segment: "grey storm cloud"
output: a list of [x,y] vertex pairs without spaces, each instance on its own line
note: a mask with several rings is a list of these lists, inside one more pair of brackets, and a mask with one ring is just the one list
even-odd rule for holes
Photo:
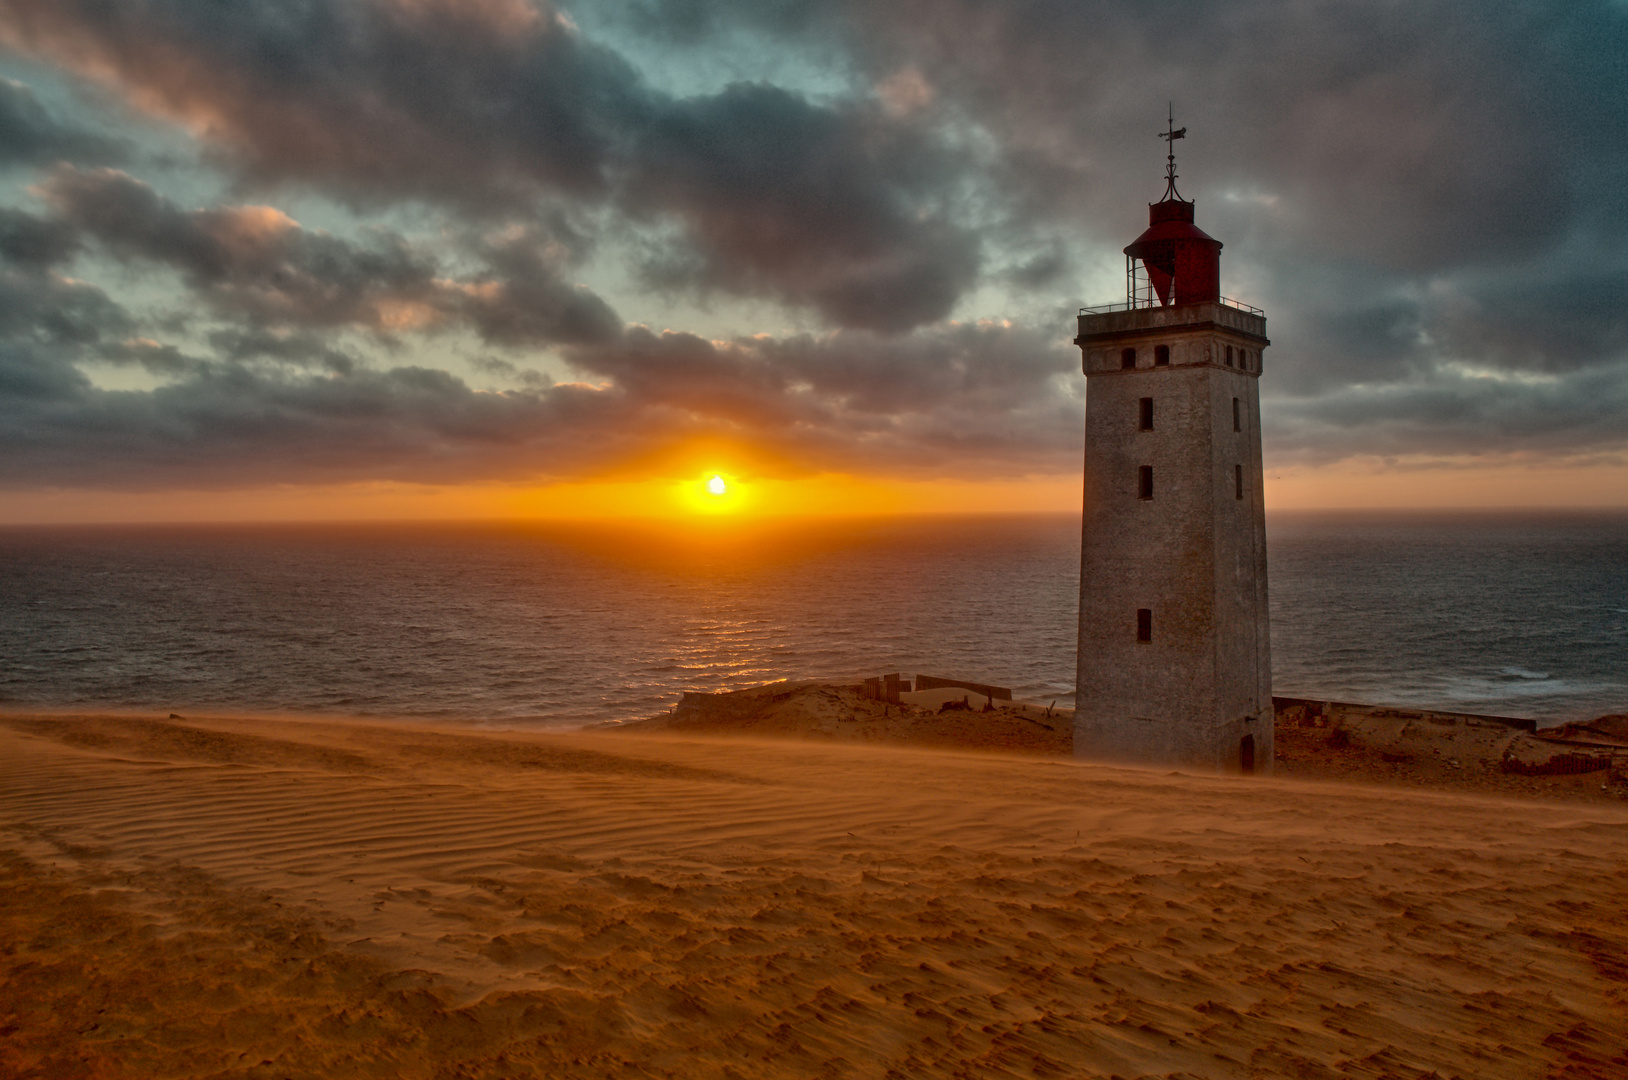
[[[464,320],[486,339],[507,344],[593,341],[613,337],[621,328],[615,313],[596,295],[561,278],[562,268],[516,238],[489,252],[503,272],[458,281],[440,277],[434,260],[395,236],[377,232],[367,247],[318,231],[307,230],[271,206],[239,206],[190,211],[181,209],[138,180],[113,169],[82,170],[64,165],[53,172],[38,191],[60,216],[54,223],[31,223],[36,230],[54,224],[102,244],[115,256],[153,261],[176,268],[199,296],[258,321],[310,328],[356,325],[379,331],[435,324],[446,319]],[[6,250],[5,222],[0,219],[0,251]]]
[[1559,461],[1619,458],[1628,433],[1628,362],[1618,361],[1551,376],[1509,375],[1461,365],[1423,367],[1391,382],[1335,386],[1321,393],[1282,401],[1275,436],[1279,455],[1323,464],[1349,456],[1354,445],[1377,457],[1391,459],[1436,455],[1450,459],[1464,456],[1466,446],[1515,448]]
[[28,86],[12,80],[0,79],[0,168],[44,164],[67,159],[96,163],[117,161],[125,157],[125,149],[119,142],[60,123],[41,104]]
[[80,241],[77,230],[65,220],[44,218],[11,208],[0,208],[0,256],[12,263],[39,268],[61,264],[80,249]]
[[354,355],[333,345],[327,336],[313,331],[277,332],[261,327],[230,327],[209,332],[207,342],[220,359],[231,362],[252,362],[265,360],[300,368],[323,369],[340,374],[350,374],[361,366]]
[[146,103],[178,119],[202,122],[217,145],[249,177],[317,182],[365,206],[399,198],[433,198],[472,211],[523,206],[541,194],[567,194],[678,222],[694,252],[692,285],[725,287],[812,307],[839,324],[900,331],[943,317],[978,273],[979,247],[975,232],[957,225],[940,206],[956,174],[929,139],[877,124],[874,109],[818,105],[770,86],[736,86],[710,96],[679,100],[654,90],[620,56],[586,41],[554,9],[524,0],[292,2],[223,5],[210,0],[0,0],[0,41],[139,88]]
[[[204,356],[137,335],[141,321],[93,286],[65,277],[49,266],[0,266],[0,486],[19,487],[210,488],[259,483],[346,481],[367,477],[450,483],[482,476],[570,472],[591,466],[601,438],[615,438],[618,426],[606,417],[629,418],[626,395],[566,385],[538,393],[479,393],[445,371],[409,366],[378,370],[360,365],[313,333],[230,327],[211,334]],[[167,381],[149,392],[99,389],[80,369],[86,364],[140,366]]]
[[130,332],[135,322],[124,309],[95,286],[64,277],[52,271],[31,267],[0,267],[0,334],[24,341],[53,345],[92,345],[113,335]]
[[452,286],[454,305],[486,341],[497,344],[520,345],[548,342],[579,343],[608,340],[618,335],[622,324],[609,305],[587,288],[563,280],[561,260],[552,251],[557,245],[552,236],[523,231],[491,241],[481,240],[473,246],[489,269],[478,277]]
[[[566,342],[565,362],[600,380],[597,386],[525,378],[522,391],[480,392],[445,371],[417,367],[369,368],[323,332],[344,324],[377,328],[382,303],[414,303],[455,315],[493,342],[536,341],[548,307],[537,287],[557,280],[537,237],[511,231],[470,245],[489,271],[454,283],[392,237],[373,250],[305,229],[272,208],[248,206],[185,210],[123,172],[61,166],[35,188],[52,217],[11,212],[0,235],[0,376],[0,483],[28,486],[212,487],[255,482],[320,482],[365,476],[434,483],[481,477],[569,476],[704,436],[730,435],[780,459],[934,473],[944,460],[982,450],[996,473],[1022,462],[1043,469],[1057,445],[1077,438],[1077,409],[1049,402],[1050,384],[1071,369],[1070,351],[1052,334],[1006,324],[946,324],[905,336],[862,330],[716,341],[681,332],[602,326]],[[194,296],[243,321],[208,332],[202,355],[140,336],[149,328],[98,289],[64,276],[58,265],[88,249],[131,263],[154,262],[177,270]],[[168,382],[145,392],[98,390],[78,369],[85,363],[140,367]],[[488,360],[476,368],[518,374],[512,362]]]
[[1062,393],[1076,362],[1072,349],[1047,330],[1006,323],[949,323],[904,336],[854,330],[779,338],[763,335],[715,343],[687,333],[633,328],[620,343],[568,352],[571,362],[690,422],[701,421],[696,430],[750,437],[751,442],[793,459],[817,461],[834,468],[922,476],[941,475],[944,461],[956,461],[957,475],[995,476],[1054,470],[1059,453],[1076,453],[1080,435],[1080,401]]
[[806,299],[841,326],[888,330],[905,329],[945,315],[977,277],[980,256],[975,236],[953,223],[937,200],[910,197],[930,193],[955,165],[920,133],[887,125],[869,109],[815,107],[799,96],[770,86],[738,84],[707,98],[668,104],[649,127],[640,152],[648,165],[629,178],[629,205],[679,212],[695,226],[688,241],[696,257],[692,273],[700,280],[747,294],[777,294]]
[[[0,430],[11,484],[24,475],[73,482],[222,483],[252,479],[574,476],[696,434],[735,436],[820,467],[963,476],[1075,470],[1083,408],[1068,305],[1118,298],[1068,294],[1070,273],[1116,263],[1161,188],[1158,128],[1168,98],[1189,130],[1179,168],[1205,228],[1224,241],[1223,287],[1267,308],[1273,341],[1262,386],[1269,461],[1525,451],[1560,459],[1628,453],[1628,29],[1628,8],[1612,0],[1358,2],[1110,0],[599,0],[585,32],[562,9],[529,0],[0,0],[0,43],[96,82],[186,129],[243,200],[192,210],[108,165],[111,148],[58,123],[20,84],[0,84],[0,162],[37,167],[44,213],[0,208]],[[657,291],[758,298],[818,314],[827,330],[723,339],[633,326],[568,274],[593,252],[620,251]],[[165,265],[220,323],[185,348],[68,271],[89,252],[120,263]],[[473,369],[521,383],[520,391],[480,392],[446,371],[380,365],[342,336],[423,334],[464,327],[496,352]],[[431,206],[454,223],[440,250],[380,228],[344,238],[301,226],[271,206],[287,190],[328,196],[360,212]],[[677,69],[723,58],[740,79],[700,79],[686,96],[626,58],[656,52]],[[138,365],[171,381],[141,394],[95,390],[76,363]],[[781,60],[815,57],[830,78],[818,95],[776,79]],[[520,352],[546,346],[585,383],[551,383]],[[1011,322],[948,321],[993,294]],[[615,49],[641,35],[651,50]]]
[[1222,279],[1254,267],[1252,300],[1267,307],[1275,342],[1263,387],[1268,457],[1322,462],[1350,456],[1527,451],[1550,455],[1624,453],[1628,420],[1628,185],[1628,8],[1603,0],[1496,7],[1460,0],[1402,5],[1150,2],[907,0],[886,4],[801,0],[627,0],[625,29],[702,45],[747,26],[766,40],[835,45],[875,84],[907,72],[932,89],[933,108],[978,122],[1002,147],[992,170],[1010,201],[1036,222],[1115,249],[1142,228],[1141,205],[1157,195],[1158,152],[1131,156],[1121,148],[1148,147],[1165,98],[1173,98],[1190,138],[1179,145],[1185,194],[1198,196],[1201,221],[1227,243]]
[[1176,0],[1014,0],[996,5],[975,0],[607,0],[628,32],[700,43],[742,26],[803,48],[832,43],[874,82],[905,71],[918,72],[940,106],[976,120],[1000,141],[1008,194],[1108,225],[1108,240],[1138,226],[1139,204],[1157,195],[1162,160],[1151,137],[1172,98],[1191,136],[1182,146],[1186,192],[1275,195],[1274,241],[1403,270],[1422,270],[1531,252],[1581,221],[1623,233],[1628,196],[1616,179],[1628,171],[1628,13],[1615,0],[1550,0],[1490,7],[1479,0],[1427,0],[1411,4],[1261,0],[1223,4]]
[[[1072,364],[1068,347],[1040,332],[1005,324],[948,325],[906,336],[859,331],[713,342],[688,333],[634,327],[612,341],[571,346],[565,355],[580,370],[601,377],[595,384],[534,379],[521,391],[478,391],[448,372],[411,365],[377,370],[326,344],[321,334],[238,327],[209,335],[210,353],[198,356],[132,333],[136,320],[97,290],[36,266],[0,272],[0,484],[9,486],[225,487],[258,483],[316,483],[364,478],[447,484],[477,478],[568,478],[674,447],[696,437],[736,438],[768,458],[933,476],[947,457],[984,454],[986,471],[997,476],[1025,463],[1040,471],[1077,431],[1077,409],[1052,401],[1048,389]],[[78,369],[83,362],[139,366],[168,380],[149,392],[98,389]],[[987,355],[1010,358],[999,373],[978,362]],[[508,361],[488,360],[487,369],[516,371]]]

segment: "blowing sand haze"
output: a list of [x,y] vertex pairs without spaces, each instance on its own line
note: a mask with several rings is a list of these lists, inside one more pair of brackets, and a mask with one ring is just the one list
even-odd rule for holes
[[386,725],[13,717],[0,726],[0,809],[5,855],[0,1075],[36,1077],[645,1076],[1621,1077],[1628,1068],[1628,936],[1620,917],[1628,876],[1628,811],[1295,782],[1192,777],[1035,759],[853,744],[771,744],[657,736],[475,734]]

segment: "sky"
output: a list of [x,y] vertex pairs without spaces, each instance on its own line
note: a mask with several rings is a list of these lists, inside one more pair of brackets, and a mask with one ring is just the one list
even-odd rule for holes
[[[1090,0],[592,0],[0,0],[0,522],[213,520],[1078,509],[1086,386],[1073,338],[1078,307],[1124,299],[1124,255],[1163,189],[1165,109],[1176,110],[1179,186],[1222,251],[1222,293],[1266,310],[1270,339],[1261,386],[1268,507],[1628,506],[1628,5],[1621,0],[1097,2]],[[711,475],[728,479],[727,500],[702,497]]]

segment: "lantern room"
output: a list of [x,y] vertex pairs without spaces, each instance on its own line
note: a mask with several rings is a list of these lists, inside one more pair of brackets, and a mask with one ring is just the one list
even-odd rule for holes
[[1219,254],[1223,245],[1194,225],[1194,203],[1174,198],[1149,205],[1150,227],[1124,250],[1127,260],[1127,300],[1134,306],[1168,306],[1217,301],[1219,297]]
[[1185,129],[1174,129],[1172,121],[1161,136],[1167,143],[1167,187],[1162,200],[1149,205],[1149,228],[1126,248],[1127,302],[1132,307],[1174,306],[1219,300],[1219,253],[1223,245],[1194,225],[1194,202],[1182,199],[1177,190],[1173,148],[1175,140],[1185,137]]

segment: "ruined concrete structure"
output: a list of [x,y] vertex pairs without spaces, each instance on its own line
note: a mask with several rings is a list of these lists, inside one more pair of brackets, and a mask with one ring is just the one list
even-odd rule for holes
[[[1172,151],[1164,199],[1149,206],[1150,227],[1127,249],[1127,302],[1080,310],[1077,339],[1088,381],[1075,750],[1079,757],[1232,772],[1269,772],[1274,756],[1258,384],[1267,340],[1264,312],[1219,296],[1219,243],[1194,225],[1194,204],[1178,195]],[[1172,144],[1186,132],[1172,127],[1163,136]]]

